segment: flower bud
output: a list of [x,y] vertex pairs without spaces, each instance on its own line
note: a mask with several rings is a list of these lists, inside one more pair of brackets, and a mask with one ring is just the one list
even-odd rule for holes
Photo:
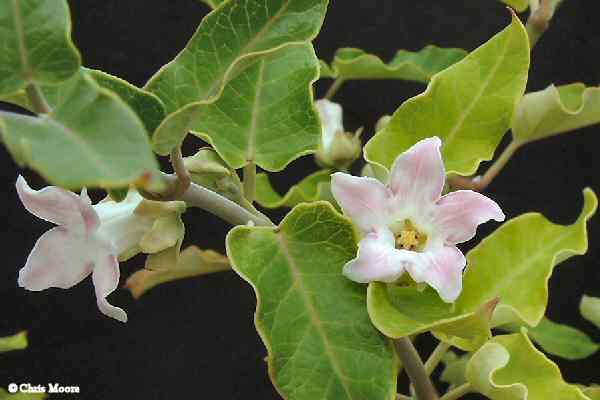
[[235,202],[239,201],[242,196],[243,191],[241,182],[236,172],[225,163],[214,149],[210,148],[201,148],[194,156],[184,157],[184,164],[190,175],[193,182],[213,191],[218,193]]
[[343,111],[341,106],[326,99],[316,101],[316,106],[319,112],[322,125],[322,133],[320,146],[315,156],[317,162],[320,166],[328,168],[333,167],[342,170],[347,169],[351,163],[360,157],[362,149],[362,144],[360,140],[361,128],[355,133],[345,132],[343,126]]

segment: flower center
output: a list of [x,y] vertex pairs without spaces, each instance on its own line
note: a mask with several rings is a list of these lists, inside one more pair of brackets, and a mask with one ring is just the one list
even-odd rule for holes
[[416,229],[409,219],[402,222],[404,223],[399,224],[395,227],[391,227],[395,235],[395,245],[396,249],[414,251],[418,251],[423,249],[427,241],[427,236]]

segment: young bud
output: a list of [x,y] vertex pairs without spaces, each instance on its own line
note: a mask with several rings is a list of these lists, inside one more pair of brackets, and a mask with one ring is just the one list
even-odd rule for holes
[[361,128],[355,133],[345,132],[343,126],[343,111],[341,106],[326,99],[316,101],[316,105],[321,119],[322,127],[322,133],[320,146],[315,156],[317,162],[320,166],[328,168],[333,167],[340,170],[345,170],[354,161],[361,156],[362,144],[360,140]]
[[184,164],[190,175],[193,182],[220,194],[233,201],[238,202],[243,195],[242,184],[236,172],[225,163],[214,149],[210,148],[201,148],[194,156],[184,157]]

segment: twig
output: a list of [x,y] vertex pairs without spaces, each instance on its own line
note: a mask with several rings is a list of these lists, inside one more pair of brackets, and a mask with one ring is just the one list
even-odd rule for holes
[[249,161],[244,167],[243,172],[243,176],[244,196],[251,205],[253,203],[255,198],[256,184],[256,163]]
[[416,397],[420,400],[438,400],[439,398],[437,393],[427,373],[420,357],[410,340],[407,337],[397,339],[394,341],[398,355],[415,389]]
[[469,178],[456,175],[448,177],[448,182],[453,189],[465,189],[477,191],[482,191],[486,189],[493,180],[498,175],[514,154],[524,143],[524,142],[513,140],[504,150],[498,158],[486,172],[482,177]]
[[38,114],[48,114],[51,110],[43,94],[37,85],[31,83],[26,87],[25,91],[29,101],[32,107],[34,112]]
[[426,371],[428,375],[431,375],[435,369],[439,364],[443,357],[450,348],[451,346],[444,342],[440,342],[431,354],[427,360],[424,365]]
[[470,383],[466,383],[453,389],[449,391],[440,398],[440,400],[455,400],[473,391],[473,389]]
[[191,182],[191,177],[188,170],[186,168],[183,159],[181,146],[178,146],[172,150],[170,157],[171,163],[173,167],[177,179],[176,183],[174,187],[174,191],[173,196],[178,197],[182,196],[187,190],[190,186]]
[[339,78],[335,80],[334,80],[332,84],[327,91],[324,97],[325,99],[330,100],[331,100],[343,84],[345,82],[344,79]]
[[[186,202],[188,206],[200,208],[217,216],[233,225],[244,225],[250,223],[260,226],[274,226],[274,223],[267,217],[261,214],[255,214],[251,212],[234,202],[221,195],[194,183],[191,183],[186,191],[179,196],[166,198],[164,195],[145,192],[140,190],[140,193],[151,200],[163,201],[168,200],[180,200]],[[163,178],[170,187],[174,186],[179,178],[175,175],[163,174]]]

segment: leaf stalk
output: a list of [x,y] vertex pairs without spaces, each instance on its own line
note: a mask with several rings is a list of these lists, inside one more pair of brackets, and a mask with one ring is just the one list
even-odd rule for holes
[[38,114],[46,114],[50,113],[51,109],[39,87],[35,84],[31,83],[26,87],[25,91],[33,110]]
[[249,161],[244,167],[243,172],[243,181],[244,195],[249,203],[253,203],[255,198],[256,190],[256,165],[253,161]]
[[456,400],[465,395],[474,391],[470,383],[466,383],[464,384],[459,386],[449,391],[440,398],[440,400]]
[[408,338],[404,337],[394,340],[394,341],[398,355],[415,389],[416,397],[419,400],[438,400],[439,398],[436,390],[433,385],[418,353],[412,343]]

